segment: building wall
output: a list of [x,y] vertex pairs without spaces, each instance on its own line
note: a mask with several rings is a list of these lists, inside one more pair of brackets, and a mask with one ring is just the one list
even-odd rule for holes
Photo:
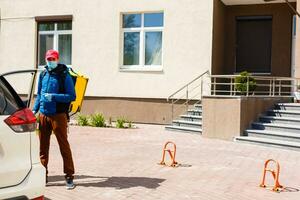
[[[296,48],[295,53],[295,77],[300,77],[300,24],[299,19],[300,21],[299,17],[297,17],[296,24],[296,45],[295,50]],[[300,12],[300,0],[297,0],[297,11]]]
[[[101,98],[97,97],[87,97],[83,103],[82,114],[102,113],[107,120],[110,118],[115,121],[119,118],[123,117],[128,120],[138,123],[168,124],[172,123],[172,105],[164,99],[156,99],[127,98],[119,98],[105,97]],[[180,102],[174,105],[174,116],[178,116],[186,112],[186,105]]]
[[213,38],[212,61],[212,74],[223,74],[225,73],[224,68],[225,62],[224,64],[225,56],[225,43],[226,29],[225,25],[226,19],[226,7],[222,2],[221,0],[214,0],[213,21]]
[[293,14],[290,8],[285,4],[278,3],[276,4],[250,5],[230,6],[226,7],[226,24],[225,61],[224,59],[225,67],[225,73],[230,74],[235,73],[235,55],[236,47],[235,49],[236,35],[236,16],[250,16],[269,15],[273,16],[272,32],[271,75],[274,76],[282,76],[291,77],[291,49],[292,27],[292,20]]
[[[30,0],[22,1],[0,0],[2,18],[14,18],[23,17],[20,19],[2,20],[0,36],[0,68],[2,72],[24,68],[33,68],[36,64],[36,44],[37,38],[35,16],[69,15],[73,15],[72,54],[72,60],[73,68],[90,78],[86,96],[110,97],[158,98],[165,98],[184,84],[203,72],[211,69],[212,35],[212,18],[213,2],[209,0],[175,0],[171,2],[166,0],[115,0],[111,1],[103,0],[91,0],[87,1],[79,0],[42,0]],[[163,50],[163,71],[155,72],[125,72],[119,70],[121,56],[120,52],[121,42],[121,12],[142,12],[144,11],[164,11]],[[20,86],[24,85],[20,81]]]
[[251,123],[257,121],[260,115],[265,112],[279,102],[291,102],[293,98],[283,97],[242,97],[217,97],[212,96],[208,97],[203,97],[202,109],[206,112],[203,112],[203,121],[202,134],[204,137],[221,139],[226,140],[233,140],[235,136],[240,136],[244,135],[245,130],[250,127]]

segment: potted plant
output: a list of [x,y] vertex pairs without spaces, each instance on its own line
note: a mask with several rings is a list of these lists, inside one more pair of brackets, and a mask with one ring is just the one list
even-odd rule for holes
[[247,95],[247,86],[248,88],[248,94],[252,94],[256,88],[257,87],[256,80],[252,77],[251,76],[247,71],[244,71],[240,73],[238,77],[236,77],[234,83],[235,81],[235,86],[236,90],[240,92],[243,95]]

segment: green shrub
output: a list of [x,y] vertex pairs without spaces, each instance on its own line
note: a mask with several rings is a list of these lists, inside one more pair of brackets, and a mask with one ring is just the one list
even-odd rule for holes
[[77,120],[78,125],[81,126],[88,126],[89,124],[88,120],[88,116],[84,115],[80,115],[82,114],[78,115]]
[[123,117],[121,117],[117,119],[116,124],[116,128],[132,128],[133,126],[131,121],[127,120]]
[[91,115],[90,120],[92,126],[95,127],[104,127],[106,126],[105,121],[105,119],[103,115],[98,113]]
[[118,118],[116,122],[116,127],[119,128],[125,128],[125,126],[126,120],[123,118]]
[[249,86],[248,91],[250,95],[254,90],[255,90],[257,86],[256,84],[256,80],[252,77],[251,76],[247,71],[242,71],[239,76],[235,78],[235,86],[237,90],[238,91],[242,94],[244,95],[247,94],[247,82]]
[[132,122],[131,121],[127,121],[127,126],[128,128],[132,128]]

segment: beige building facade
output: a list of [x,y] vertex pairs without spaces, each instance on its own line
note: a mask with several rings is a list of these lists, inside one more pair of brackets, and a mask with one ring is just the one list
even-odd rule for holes
[[[243,69],[244,65],[238,66],[237,62],[239,54],[236,48],[236,42],[239,37],[236,27],[245,27],[240,33],[247,32],[247,22],[264,21],[267,25],[265,37],[270,39],[269,60],[262,60],[268,65],[260,74],[279,76],[300,76],[300,58],[299,54],[300,44],[300,38],[293,37],[293,13],[284,1],[265,2],[261,0],[176,0],[171,1],[161,0],[115,0],[111,1],[99,0],[91,0],[87,1],[79,0],[46,0],[42,1],[34,0],[21,1],[17,0],[0,0],[1,15],[0,36],[0,66],[1,72],[38,67],[42,67],[41,55],[44,50],[51,47],[64,51],[65,59],[73,69],[89,77],[89,83],[86,93],[86,99],[83,105],[82,113],[92,113],[99,112],[114,119],[123,116],[134,122],[159,123],[167,123],[171,121],[170,104],[165,100],[169,95],[191,80],[207,70],[213,74],[233,74]],[[291,2],[294,7],[300,9],[295,0]],[[17,81],[20,87],[24,86],[23,81]],[[241,64],[245,57],[241,56]],[[297,25],[297,33],[300,30]]]

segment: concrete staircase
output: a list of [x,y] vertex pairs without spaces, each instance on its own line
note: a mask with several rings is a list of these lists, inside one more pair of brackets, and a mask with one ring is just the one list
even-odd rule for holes
[[180,115],[180,118],[173,121],[171,125],[164,127],[168,130],[174,130],[178,131],[196,133],[201,134],[202,132],[202,105],[200,104],[196,104],[193,109],[188,110],[188,111],[186,114]]
[[291,149],[296,150],[300,150],[300,104],[294,103],[280,103],[275,105],[274,109],[269,110],[263,115],[259,117],[259,121],[252,124],[250,129],[245,130],[245,136],[236,137],[234,141],[241,142],[251,143],[258,144]]

